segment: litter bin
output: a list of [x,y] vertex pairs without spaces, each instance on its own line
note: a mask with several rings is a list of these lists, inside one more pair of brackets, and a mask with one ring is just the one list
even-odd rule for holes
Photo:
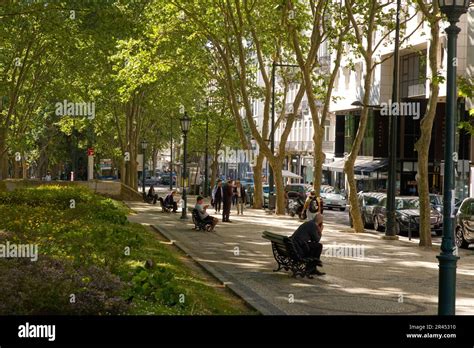
[[268,209],[271,210],[275,210],[276,206],[276,195],[271,195],[270,193],[268,200],[269,200],[268,203]]

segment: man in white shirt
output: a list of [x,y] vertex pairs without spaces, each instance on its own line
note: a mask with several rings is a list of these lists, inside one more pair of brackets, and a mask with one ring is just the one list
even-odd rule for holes
[[203,221],[212,225],[213,230],[218,221],[218,219],[211,216],[206,211],[209,206],[207,205],[203,205],[203,197],[199,196],[197,198],[197,202],[195,206],[195,208],[198,212],[199,216]]
[[44,178],[45,181],[50,182],[52,179],[51,174],[48,170],[47,173],[45,177]]

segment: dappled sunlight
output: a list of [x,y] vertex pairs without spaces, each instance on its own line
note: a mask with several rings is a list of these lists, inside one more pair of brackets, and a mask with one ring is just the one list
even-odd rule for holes
[[409,261],[397,261],[396,263],[402,266],[413,268],[417,268],[417,269],[421,268],[425,268],[429,269],[438,270],[438,263],[434,262],[419,261],[415,261],[411,260]]
[[219,260],[220,261],[216,260],[207,259],[197,258],[197,260],[202,262],[214,264],[230,265],[234,265],[238,267],[239,268],[253,268],[262,269],[262,267],[261,267],[254,262],[249,263],[235,262]]
[[[348,227],[332,223],[325,223],[322,239],[323,249],[321,257],[326,275],[312,279],[293,278],[290,271],[273,272],[277,267],[270,242],[261,237],[264,230],[288,236],[304,222],[290,217],[269,215],[258,211],[241,216],[231,215],[229,224],[219,223],[213,233],[193,231],[193,220],[181,221],[177,215],[151,213],[147,222],[164,230],[169,237],[193,252],[193,259],[222,274],[226,274],[239,280],[231,283],[237,287],[242,284],[290,314],[435,314],[437,305],[438,263],[439,247],[419,248],[417,240],[408,241],[406,236],[392,242],[382,239],[384,233],[347,233]],[[458,294],[458,313],[474,313],[474,300],[469,297],[471,289],[467,287],[474,274],[474,256],[460,251],[461,259],[458,264]],[[359,251],[363,249],[363,254],[330,254],[329,248],[348,247]],[[294,303],[288,303],[288,294],[295,294]]]
[[399,294],[403,292],[403,290],[399,288],[383,288],[379,289],[365,288],[347,288],[342,290],[342,291],[353,294],[368,294],[380,296],[388,296],[392,297]]

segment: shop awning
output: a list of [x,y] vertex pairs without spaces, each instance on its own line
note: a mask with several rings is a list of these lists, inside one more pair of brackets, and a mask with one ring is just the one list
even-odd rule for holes
[[[385,167],[388,163],[388,159],[374,159],[370,157],[360,157],[355,161],[354,169],[356,174],[365,174],[373,172],[380,168]],[[323,170],[326,170],[343,173],[344,169],[345,160],[343,159],[329,163],[323,164]]]
[[287,170],[282,170],[282,175],[284,178],[301,179],[302,179],[302,177],[298,175]]
[[355,172],[360,174],[371,173],[379,169],[388,165],[388,159],[378,159],[374,160],[374,159],[369,161],[365,161],[361,163],[357,163],[357,160],[354,168]]

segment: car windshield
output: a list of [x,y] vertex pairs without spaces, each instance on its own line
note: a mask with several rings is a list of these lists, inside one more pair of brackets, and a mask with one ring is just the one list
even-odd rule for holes
[[431,204],[436,205],[442,205],[442,197],[438,195],[430,195],[430,200]]
[[407,198],[405,199],[396,199],[396,208],[397,210],[412,209],[418,209],[419,207],[419,199],[417,198]]
[[366,196],[365,198],[365,202],[367,206],[373,206],[379,204],[379,200],[378,199],[374,197]]
[[[328,199],[339,200],[345,200],[345,199],[342,195],[333,193],[328,193],[326,195],[325,193],[325,197]],[[323,194],[320,195],[323,196]]]
[[269,193],[269,186],[263,186],[263,192],[265,193]]

